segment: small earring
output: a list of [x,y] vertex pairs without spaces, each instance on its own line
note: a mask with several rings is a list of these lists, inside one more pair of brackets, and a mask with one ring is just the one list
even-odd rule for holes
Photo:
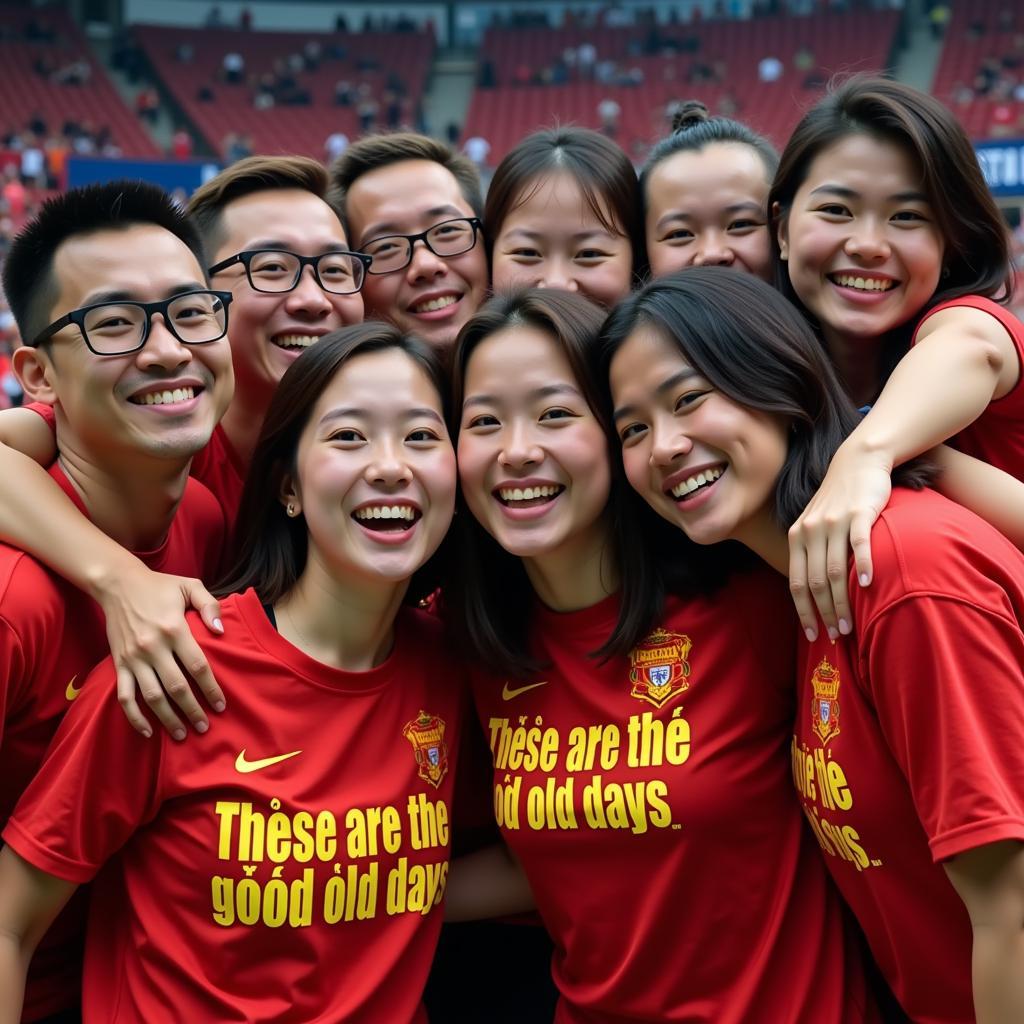
[[780,259],[783,261],[788,261],[788,257],[787,248],[785,245],[780,245]]
[[286,514],[290,517],[294,517],[298,514],[298,510],[292,502],[288,502],[286,506]]

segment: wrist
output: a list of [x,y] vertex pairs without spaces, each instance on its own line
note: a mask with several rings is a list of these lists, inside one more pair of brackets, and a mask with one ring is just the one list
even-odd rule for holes
[[135,556],[122,548],[110,557],[105,556],[102,560],[89,563],[86,567],[79,585],[91,597],[101,605],[123,589],[124,578],[140,568],[146,569],[144,564]]
[[849,460],[876,465],[891,475],[898,456],[895,446],[891,440],[878,431],[867,429],[867,420],[843,442],[834,457],[841,462]]

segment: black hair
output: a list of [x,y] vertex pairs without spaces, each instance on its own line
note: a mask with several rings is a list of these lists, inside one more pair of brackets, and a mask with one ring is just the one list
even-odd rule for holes
[[[245,483],[239,509],[232,567],[215,588],[219,596],[253,587],[264,604],[273,604],[293,587],[305,568],[308,555],[308,534],[304,517],[289,518],[280,497],[286,477],[293,474],[300,439],[318,400],[340,369],[354,357],[393,349],[404,353],[421,368],[440,395],[442,414],[447,418],[447,382],[439,357],[428,344],[386,323],[374,321],[343,327],[323,337],[300,356],[284,374],[270,403]],[[439,550],[413,577],[404,602],[417,603],[435,591],[445,550],[444,541]]]
[[28,344],[49,325],[51,311],[61,291],[54,272],[55,253],[70,238],[105,230],[123,230],[139,224],[151,224],[165,229],[181,240],[196,257],[203,279],[207,279],[207,263],[201,238],[193,223],[163,189],[150,183],[133,180],[121,180],[72,189],[45,202],[37,215],[14,239],[3,268],[3,287],[23,340]]

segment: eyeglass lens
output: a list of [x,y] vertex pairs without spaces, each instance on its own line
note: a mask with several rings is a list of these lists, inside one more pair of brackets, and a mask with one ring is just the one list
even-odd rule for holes
[[[457,255],[472,249],[476,237],[473,223],[467,219],[454,219],[435,225],[426,232],[425,239],[429,247],[436,255],[444,257]],[[380,274],[405,267],[411,261],[412,241],[406,236],[397,235],[384,237],[371,241],[363,250],[373,257],[371,273]]]
[[[86,312],[83,326],[90,344],[94,350],[102,354],[117,354],[131,351],[141,346],[147,331],[148,312],[138,304],[126,303],[105,303]],[[180,341],[189,344],[200,344],[218,339],[225,333],[226,307],[216,295],[205,293],[192,293],[179,296],[169,303],[167,310],[167,321]]]
[[[255,289],[267,292],[288,292],[297,284],[302,264],[296,255],[286,251],[254,252],[248,264],[250,282]],[[315,267],[319,281],[324,290],[338,294],[346,294],[358,291],[362,285],[364,265],[358,258],[348,253],[330,252],[318,257]]]

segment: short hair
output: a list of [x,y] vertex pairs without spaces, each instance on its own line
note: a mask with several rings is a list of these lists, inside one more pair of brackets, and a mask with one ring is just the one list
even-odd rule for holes
[[[254,587],[262,603],[273,604],[293,587],[307,566],[308,536],[305,519],[288,517],[279,497],[286,476],[294,474],[299,442],[317,401],[343,366],[357,356],[390,350],[401,351],[420,367],[438,392],[442,415],[447,418],[447,381],[440,359],[428,344],[384,322],[371,321],[342,328],[326,335],[297,359],[283,375],[268,409],[247,476],[240,502],[232,567],[214,590],[221,596]],[[435,591],[445,545],[414,576],[404,601],[415,604]]]
[[[973,293],[1004,302],[1009,301],[1013,286],[1008,229],[985,181],[972,144],[953,114],[937,99],[911,87],[880,76],[856,75],[836,85],[803,116],[783,151],[769,199],[771,249],[777,287],[800,309],[804,309],[790,282],[787,265],[781,260],[778,236],[780,223],[788,217],[795,195],[805,181],[811,164],[821,152],[850,136],[860,134],[894,144],[909,154],[920,168],[925,194],[932,208],[946,248],[942,281],[920,314],[943,302]],[[890,333],[882,355],[885,378],[909,348],[911,335],[920,316]]]
[[232,164],[197,189],[189,201],[188,212],[196,223],[210,252],[214,253],[224,240],[222,228],[224,211],[231,202],[248,195],[264,191],[292,189],[306,191],[328,202],[328,176],[324,166],[311,157],[293,156],[252,156]]
[[196,257],[205,281],[207,266],[202,240],[194,224],[163,189],[150,183],[134,180],[118,180],[112,182],[75,188],[45,201],[36,217],[14,238],[3,269],[3,288],[22,337],[27,345],[49,324],[51,310],[59,295],[60,287],[54,272],[55,255],[60,246],[72,238],[106,230],[124,230],[136,225],[153,225],[163,228],[181,240]]
[[735,143],[747,146],[755,151],[764,166],[767,184],[771,183],[779,164],[779,154],[768,140],[741,122],[726,117],[710,116],[706,106],[698,100],[688,100],[683,102],[673,118],[671,134],[657,142],[651,150],[640,173],[640,185],[645,202],[650,175],[660,163],[680,152],[701,152],[709,145],[720,143]]
[[[533,327],[550,336],[565,355],[581,392],[605,434],[612,483],[608,503],[603,513],[610,528],[612,555],[622,582],[619,620],[593,656],[600,659],[625,654],[643,640],[656,621],[666,589],[685,589],[690,580],[670,576],[671,552],[679,546],[678,535],[656,516],[627,485],[617,452],[618,445],[596,373],[596,347],[605,313],[585,297],[555,289],[528,288],[494,296],[461,330],[453,356],[451,434],[457,441],[466,371],[473,352],[484,340],[508,328]],[[529,649],[529,626],[536,597],[520,559],[504,551],[467,510],[457,517],[453,529],[457,571],[442,586],[446,606],[452,606],[451,624],[472,654],[490,667],[517,676],[538,669]],[[667,545],[656,553],[655,536],[668,539]]]
[[525,137],[500,162],[490,183],[483,218],[490,257],[494,242],[506,218],[516,208],[526,202],[547,177],[560,171],[569,173],[578,185],[588,206],[603,227],[614,234],[623,234],[631,243],[634,273],[642,272],[646,260],[641,195],[635,170],[630,160],[619,146],[600,132],[575,126],[562,126],[538,131]]
[[409,132],[396,132],[371,135],[358,140],[347,148],[330,167],[330,199],[338,211],[347,230],[350,222],[347,210],[347,196],[353,184],[365,174],[396,163],[413,160],[424,160],[437,163],[446,168],[456,179],[463,197],[477,218],[483,216],[483,199],[479,174],[475,165],[465,156],[458,153],[445,143],[422,134]]
[[[684,355],[688,363],[717,390],[737,404],[783,418],[789,429],[788,454],[775,486],[773,515],[780,526],[787,529],[795,522],[819,487],[839,446],[862,419],[844,390],[823,349],[799,311],[774,288],[751,275],[722,267],[692,268],[657,279],[621,303],[609,317],[602,332],[599,360],[606,401],[611,404],[608,382],[611,360],[637,326],[650,326]],[[918,459],[896,469],[892,482],[920,488],[929,480],[930,468]]]

